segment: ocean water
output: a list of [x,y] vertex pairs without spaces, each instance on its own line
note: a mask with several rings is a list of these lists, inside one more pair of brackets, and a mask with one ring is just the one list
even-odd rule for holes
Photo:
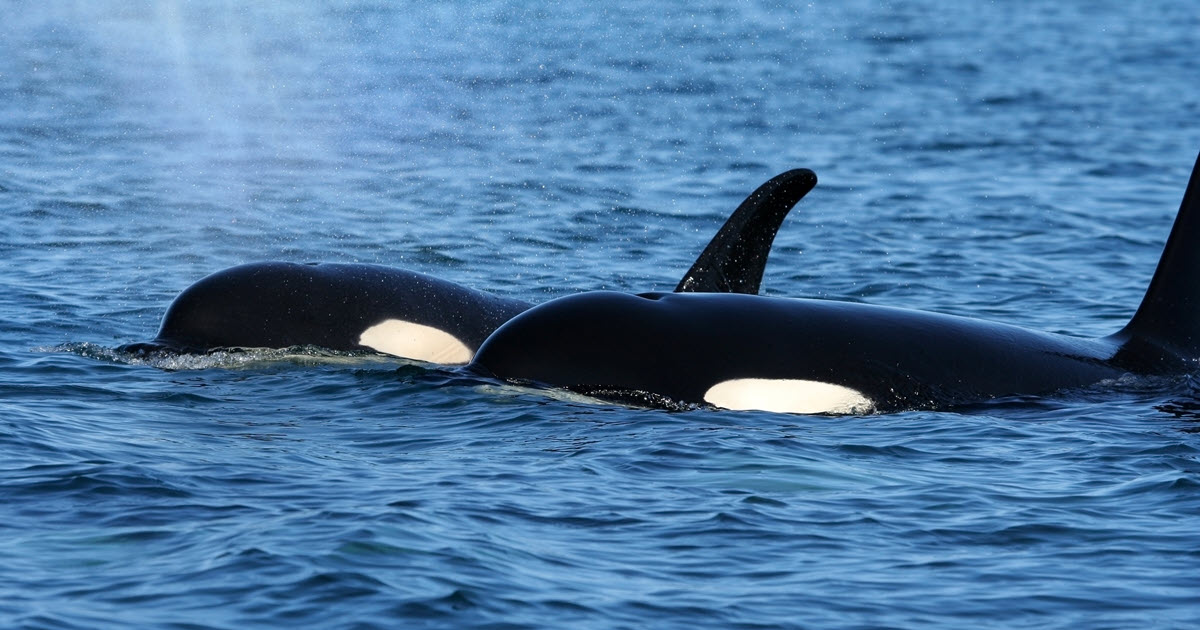
[[1193,378],[1130,379],[1060,396],[998,400],[960,409],[844,417],[637,409],[513,386],[396,359],[301,349],[142,360],[115,352],[116,345],[152,337],[171,297],[206,273],[254,260],[369,262],[403,267],[535,303],[582,290],[669,291],[741,197],[771,176],[795,166],[815,169],[822,181],[784,223],[764,279],[764,293],[852,300],[927,309],[1088,336],[1111,333],[1132,314],[1152,274],[1200,143],[1200,14],[1189,0],[1138,2],[606,2],[38,2],[13,0],[0,23],[0,611],[0,628],[1193,628],[1200,621],[1200,398]]

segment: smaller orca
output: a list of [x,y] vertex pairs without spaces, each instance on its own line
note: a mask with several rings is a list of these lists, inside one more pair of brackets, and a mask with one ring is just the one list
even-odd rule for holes
[[941,408],[1012,395],[1037,395],[1092,385],[1127,374],[1181,374],[1195,369],[1200,353],[1200,161],[1198,157],[1165,250],[1144,299],[1128,325],[1110,337],[1087,339],[1033,331],[1010,325],[941,314],[829,300],[773,298],[753,295],[590,292],[556,299],[521,313],[496,330],[477,351],[471,367],[504,379],[561,387],[598,397],[637,402],[671,401],[736,409],[838,414]]
[[430,362],[450,364],[467,363],[483,340],[502,323],[531,306],[523,301],[499,297],[420,273],[370,264],[259,262],[234,267],[211,274],[186,289],[170,304],[154,341],[124,345],[117,350],[142,354],[153,352],[203,353],[220,348],[280,348],[309,345],[334,350],[370,350]]
[[[278,348],[309,345],[335,350],[370,350],[416,360],[444,364],[467,364],[483,341],[502,324],[532,306],[524,301],[500,297],[416,272],[365,264],[258,262],[226,269],[205,277],[183,291],[169,306],[155,340],[123,345],[117,351],[144,354],[159,352],[201,353],[223,348]],[[777,229],[793,206],[816,185],[814,173],[800,168],[775,177],[755,190],[733,213],[680,282],[677,292],[715,291],[756,293]]]

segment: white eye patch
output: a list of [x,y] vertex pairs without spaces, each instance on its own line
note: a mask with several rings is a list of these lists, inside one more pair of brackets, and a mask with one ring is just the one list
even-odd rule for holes
[[370,327],[361,334],[359,344],[383,353],[411,359],[441,364],[469,364],[474,352],[461,341],[449,333],[432,327],[396,319],[390,319]]
[[839,385],[815,381],[792,379],[769,379],[748,378],[723,381],[711,387],[704,395],[704,400],[712,405],[733,410],[758,410],[787,413],[818,414],[854,414],[869,413],[875,407],[872,401],[856,390]]

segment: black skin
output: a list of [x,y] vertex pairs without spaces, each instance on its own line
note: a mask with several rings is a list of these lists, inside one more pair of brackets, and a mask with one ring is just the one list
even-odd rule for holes
[[247,264],[217,272],[193,284],[176,298],[164,317],[159,334],[154,341],[123,346],[120,350],[138,353],[161,351],[184,352],[204,352],[219,348],[317,346],[334,350],[366,350],[357,342],[362,332],[376,323],[395,318],[437,328],[452,334],[471,348],[477,348],[495,328],[531,306],[527,303],[484,293],[423,274],[376,265],[354,264],[302,264],[279,262]]

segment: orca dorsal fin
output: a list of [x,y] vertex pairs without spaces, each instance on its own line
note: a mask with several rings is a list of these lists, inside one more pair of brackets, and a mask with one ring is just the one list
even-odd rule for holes
[[1200,357],[1200,156],[1198,156],[1169,237],[1153,277],[1141,304],[1130,322],[1114,338],[1147,342],[1176,354],[1185,359]]
[[794,169],[776,176],[759,187],[743,201],[709,243],[677,286],[674,292],[725,293],[754,294],[758,292],[770,249],[781,223],[795,204],[816,186],[817,178],[813,171],[806,169]]

